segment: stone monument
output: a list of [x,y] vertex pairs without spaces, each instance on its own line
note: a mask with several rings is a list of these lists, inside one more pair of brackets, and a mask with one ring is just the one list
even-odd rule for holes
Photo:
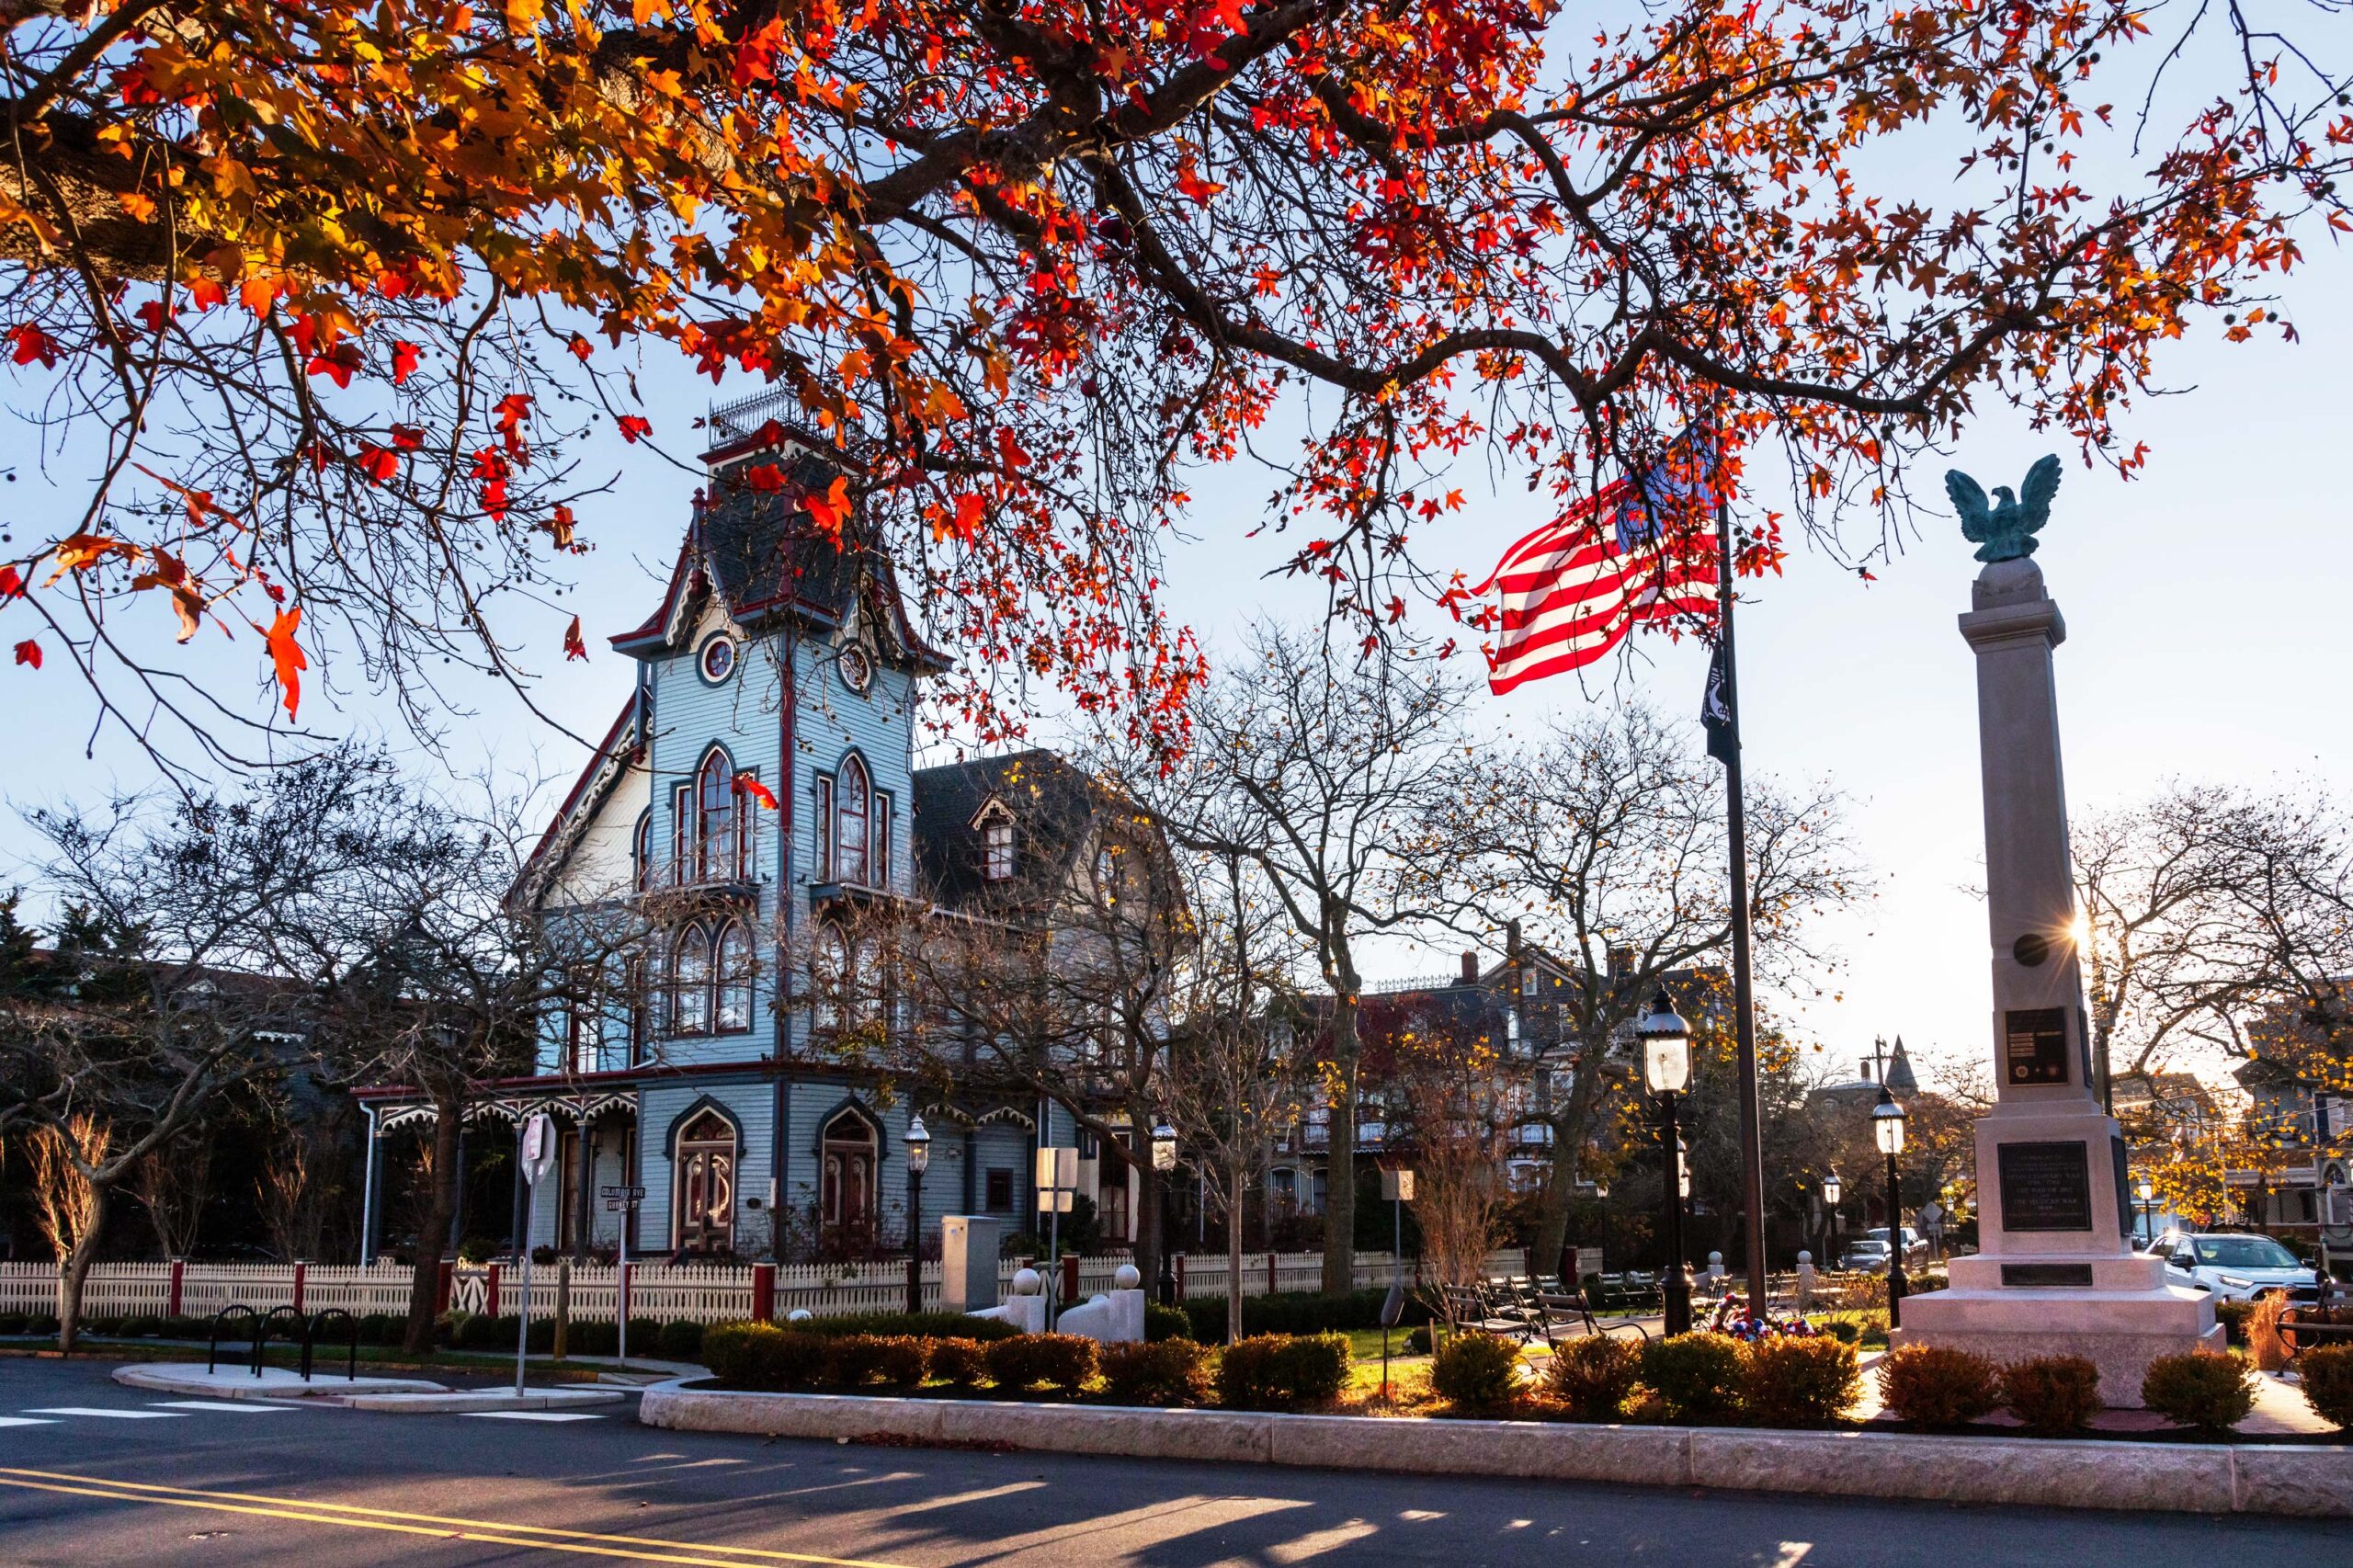
[[2131,1210],[2121,1131],[2095,1097],[2083,1004],[2052,652],[2066,636],[2063,621],[2031,556],[2062,474],[2058,457],[2036,462],[2018,496],[1997,487],[1998,505],[1957,470],[1946,480],[1964,528],[1984,563],[1959,630],[1976,654],[1997,1105],[1977,1123],[1975,1147],[1981,1252],[1949,1263],[1950,1289],[1907,1298],[1894,1342],[1946,1345],[2007,1360],[2057,1352],[2083,1355],[2097,1363],[2106,1402],[2135,1405],[2146,1365],[2158,1355],[2224,1346],[2209,1295],[2164,1283],[2162,1259],[2131,1252]]

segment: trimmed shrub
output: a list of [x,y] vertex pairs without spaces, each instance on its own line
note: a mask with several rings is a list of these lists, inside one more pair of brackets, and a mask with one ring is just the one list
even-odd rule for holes
[[1437,1354],[1431,1369],[1430,1384],[1433,1392],[1457,1407],[1472,1410],[1491,1409],[1511,1403],[1519,1393],[1518,1358],[1514,1345],[1494,1335],[1467,1331],[1450,1336]]
[[1350,1363],[1349,1342],[1338,1333],[1310,1335],[1256,1335],[1225,1348],[1220,1359],[1215,1381],[1220,1403],[1228,1408],[1282,1411],[1335,1400],[1346,1385]]
[[814,1335],[781,1330],[769,1324],[743,1322],[713,1325],[704,1334],[702,1351],[706,1364],[722,1385],[757,1392],[785,1392],[819,1386],[828,1375],[831,1344]]
[[1859,1343],[1861,1337],[1861,1329],[1854,1321],[1844,1319],[1831,1319],[1822,1325],[1830,1336],[1850,1345]]
[[859,1335],[829,1337],[826,1342],[828,1358],[824,1380],[828,1385],[848,1390],[856,1390],[874,1381],[881,1374],[887,1347],[892,1341],[881,1336]]
[[675,1319],[663,1324],[654,1342],[654,1347],[662,1358],[683,1361],[698,1361],[702,1354],[704,1325],[692,1320]]
[[984,1353],[991,1380],[1006,1392],[1025,1391],[1044,1382],[1068,1394],[1076,1394],[1097,1369],[1098,1346],[1097,1341],[1083,1336],[1048,1334],[1020,1335],[989,1343]]
[[27,1314],[23,1312],[0,1312],[0,1335],[20,1335],[26,1332]]
[[1685,1421],[1717,1419],[1729,1415],[1738,1408],[1742,1381],[1741,1345],[1730,1336],[1699,1330],[1646,1344],[1641,1355],[1642,1381],[1657,1394],[1670,1418]]
[[1109,1399],[1118,1404],[1147,1406],[1189,1406],[1207,1403],[1211,1389],[1208,1350],[1187,1336],[1154,1341],[1104,1346],[1100,1355],[1101,1372]]
[[2086,1358],[2056,1354],[2013,1363],[2005,1369],[2002,1378],[2004,1407],[2032,1431],[2045,1435],[2080,1431],[2103,1406],[2099,1394],[2097,1365]]
[[2225,1327],[2227,1342],[2234,1346],[2246,1345],[2246,1324],[2258,1303],[2253,1301],[2222,1301],[2214,1302],[2216,1321]]
[[2143,1405],[2177,1424],[2211,1436],[2228,1431],[2253,1411],[2256,1389],[2256,1372],[2238,1357],[2224,1353],[2188,1352],[2158,1357],[2150,1363],[2142,1385]]
[[2353,1431],[2353,1344],[2339,1343],[2313,1347],[2298,1358],[2298,1372],[2304,1397],[2315,1414],[2343,1430]]
[[1159,1342],[1173,1339],[1195,1339],[1194,1320],[1181,1309],[1147,1301],[1145,1309],[1145,1338],[1147,1342]]
[[1768,1335],[1747,1346],[1743,1356],[1741,1407],[1749,1419],[1768,1426],[1819,1426],[1843,1420],[1860,1396],[1860,1377],[1854,1346],[1830,1336]]
[[978,1383],[985,1372],[986,1363],[983,1346],[979,1340],[968,1338],[940,1338],[928,1341],[930,1355],[929,1369],[932,1375],[954,1389],[969,1390]]
[[914,1335],[884,1337],[881,1342],[884,1347],[880,1360],[879,1378],[886,1386],[898,1390],[911,1390],[920,1387],[926,1381],[933,1341]]
[[1578,1420],[1607,1421],[1619,1417],[1640,1376],[1640,1353],[1634,1342],[1595,1334],[1574,1341],[1555,1352],[1550,1365],[1548,1380],[1552,1392]]
[[1407,1355],[1427,1355],[1432,1353],[1433,1327],[1427,1324],[1411,1328],[1406,1335],[1404,1346],[1404,1353]]
[[1989,1358],[1954,1347],[1915,1344],[1891,1352],[1877,1364],[1876,1374],[1881,1400],[1887,1412],[1900,1421],[1933,1426],[1959,1426],[1998,1409],[2003,1402],[2002,1368]]
[[976,1318],[947,1311],[915,1313],[895,1312],[870,1312],[813,1318],[785,1325],[791,1329],[828,1337],[858,1335],[887,1337],[960,1338],[987,1341],[1013,1336],[1018,1330],[1001,1320]]

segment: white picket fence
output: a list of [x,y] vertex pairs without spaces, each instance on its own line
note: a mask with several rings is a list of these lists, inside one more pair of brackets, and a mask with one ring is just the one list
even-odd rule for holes
[[[131,1263],[94,1265],[84,1287],[85,1316],[170,1315],[208,1317],[232,1304],[399,1314],[407,1312],[413,1272],[404,1266],[353,1267]],[[681,1265],[631,1262],[628,1269],[631,1319],[732,1321],[754,1316],[765,1289],[767,1311],[779,1319],[801,1308],[818,1315],[900,1310],[906,1298],[904,1261],[885,1260],[852,1265]],[[461,1311],[514,1313],[524,1294],[520,1267],[510,1264],[452,1268],[448,1305]],[[1243,1296],[1319,1290],[1323,1279],[1320,1253],[1245,1254],[1239,1281]],[[0,1312],[53,1313],[57,1310],[59,1270],[51,1263],[0,1263]],[[569,1315],[575,1322],[614,1322],[621,1291],[620,1267],[587,1264],[569,1267]],[[1228,1261],[1223,1254],[1182,1255],[1173,1263],[1186,1298],[1223,1298],[1229,1293]],[[562,1287],[558,1267],[542,1264],[532,1268],[529,1310],[534,1318],[554,1317]],[[1114,1274],[1129,1258],[1114,1256],[1081,1259],[1077,1283],[1081,1296],[1112,1289]],[[1353,1264],[1358,1287],[1383,1285],[1392,1278],[1392,1260],[1387,1253],[1358,1253]],[[1486,1272],[1499,1277],[1526,1272],[1525,1254],[1510,1250],[1491,1256]],[[941,1266],[934,1260],[921,1266],[925,1305],[938,1305]],[[1006,1260],[1000,1270],[1000,1294],[1007,1293],[1019,1261]]]

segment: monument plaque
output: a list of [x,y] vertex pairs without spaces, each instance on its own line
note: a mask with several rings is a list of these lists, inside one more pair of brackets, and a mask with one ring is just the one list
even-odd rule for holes
[[2005,1013],[2006,1053],[2008,1081],[2014,1085],[2068,1083],[2065,1017],[2063,1007],[2010,1009]]
[[1999,1181],[2004,1229],[2012,1232],[2088,1232],[2094,1227],[2087,1146],[2076,1141],[2060,1142],[2005,1142],[1998,1145]]

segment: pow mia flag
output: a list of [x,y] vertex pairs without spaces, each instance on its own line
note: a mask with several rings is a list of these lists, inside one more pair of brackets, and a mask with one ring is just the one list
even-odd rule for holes
[[1729,767],[1734,763],[1738,750],[1737,723],[1733,706],[1725,642],[1717,641],[1705,682],[1700,717],[1706,735],[1707,754]]

